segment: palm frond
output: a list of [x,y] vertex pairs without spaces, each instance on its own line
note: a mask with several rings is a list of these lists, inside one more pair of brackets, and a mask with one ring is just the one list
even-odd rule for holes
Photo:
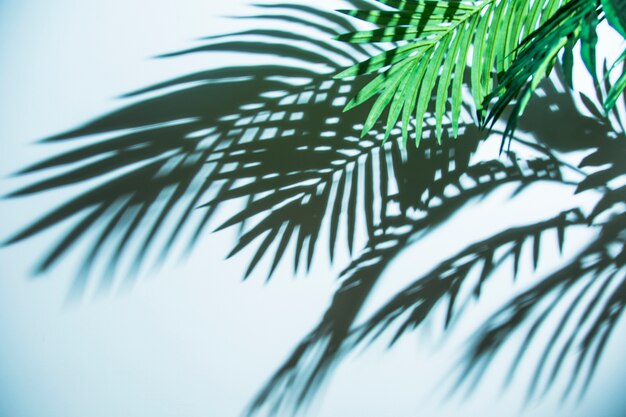
[[338,78],[378,73],[348,104],[346,110],[362,104],[380,93],[373,105],[361,133],[366,133],[388,108],[387,128],[391,128],[402,115],[405,143],[409,121],[413,115],[417,126],[416,145],[421,139],[420,127],[432,96],[435,96],[436,133],[438,140],[441,136],[443,116],[449,112],[455,137],[461,108],[466,64],[471,61],[470,78],[472,92],[479,120],[484,118],[483,102],[493,88],[496,75],[508,69],[514,59],[519,43],[551,18],[559,6],[568,2],[560,0],[536,1],[524,0],[515,2],[494,0],[472,1],[459,0],[451,1],[412,1],[378,0],[395,10],[349,10],[343,12],[356,18],[383,26],[379,29],[342,34],[338,39],[354,43],[397,42],[401,44],[338,73]]
[[[557,61],[560,51],[565,50],[564,57],[570,57],[574,46],[581,40],[581,53],[586,66],[595,78],[596,71],[595,46],[597,41],[596,28],[598,20],[598,13],[595,2],[579,0],[571,0],[557,10],[555,14],[538,29],[529,35],[521,44],[515,60],[510,67],[506,69],[497,86],[486,98],[486,103],[494,99],[495,103],[490,109],[489,114],[484,123],[492,124],[501,117],[509,105],[514,103],[509,117],[505,134],[505,139],[511,135],[515,128],[518,119],[523,113],[535,90],[539,84],[551,71]],[[567,75],[572,73],[572,59],[564,59],[564,69]],[[571,80],[571,74],[567,77]]]
[[597,27],[603,15],[616,30],[626,37],[622,24],[623,16],[618,10],[623,11],[624,1],[608,0],[594,2],[590,1],[574,0],[562,6],[543,26],[532,33],[521,44],[515,60],[502,77],[498,85],[486,98],[486,103],[493,101],[493,105],[490,109],[485,124],[493,123],[502,116],[508,106],[513,104],[506,129],[509,134],[513,131],[519,118],[524,112],[532,94],[541,80],[549,74],[559,58],[568,79],[568,84],[572,87],[573,49],[579,43],[583,63],[599,88],[603,85],[606,91],[602,102],[604,111],[607,115],[615,111],[615,105],[626,87],[626,74],[617,67],[626,59],[626,49],[607,69],[605,65],[603,78],[598,77],[597,70],[596,45],[598,41]]

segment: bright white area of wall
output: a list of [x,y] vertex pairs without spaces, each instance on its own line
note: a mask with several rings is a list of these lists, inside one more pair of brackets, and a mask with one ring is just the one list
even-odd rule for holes
[[[30,267],[58,235],[54,231],[0,251],[0,415],[14,417],[150,416],[154,417],[237,416],[251,397],[299,339],[317,322],[332,293],[341,262],[333,269],[319,261],[308,278],[293,280],[287,267],[267,286],[260,276],[241,284],[247,254],[225,262],[227,235],[205,237],[187,261],[169,266],[138,283],[131,291],[87,299],[77,307],[63,304],[79,255],[71,256],[47,275],[30,280]],[[0,174],[5,176],[56,149],[46,146],[31,146],[32,141],[71,127],[119,106],[121,102],[112,98],[148,84],[222,63],[231,57],[217,54],[151,61],[150,56],[190,46],[198,37],[238,29],[238,23],[223,17],[252,11],[243,1],[157,0],[25,0],[18,2],[0,2],[0,89],[2,100],[0,115]],[[622,393],[625,379],[622,347],[626,341],[623,324],[612,339],[588,396],[579,404],[567,404],[560,409],[555,394],[522,410],[524,380],[500,396],[498,375],[507,362],[505,357],[468,402],[446,401],[442,391],[434,389],[455,361],[467,335],[492,308],[501,304],[512,291],[506,275],[487,288],[479,307],[461,323],[451,337],[442,341],[436,328],[422,330],[385,353],[382,344],[347,360],[325,391],[324,401],[311,410],[316,417],[347,416],[371,417],[448,416],[621,416],[626,406]],[[390,267],[386,279],[368,305],[369,310],[416,274],[415,265],[434,260],[456,247],[510,223],[512,215],[522,224],[570,206],[569,190],[543,184],[527,191],[527,201],[543,202],[532,207],[506,201],[511,190],[504,187],[479,205],[471,206],[434,234],[428,245],[417,244]],[[61,191],[38,197],[0,202],[3,236],[67,197]],[[21,180],[7,179],[0,184],[3,193],[19,185]],[[585,241],[585,233],[571,238],[570,254]],[[342,7],[338,2],[327,0],[315,4],[328,9]],[[542,266],[546,272],[559,263],[557,257]]]

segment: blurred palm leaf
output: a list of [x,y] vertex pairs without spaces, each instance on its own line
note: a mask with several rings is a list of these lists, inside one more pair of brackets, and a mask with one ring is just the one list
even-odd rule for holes
[[[74,184],[89,184],[88,189],[16,234],[7,243],[19,242],[73,217],[79,220],[41,262],[38,272],[47,270],[83,238],[92,240],[76,282],[75,292],[83,292],[90,271],[98,257],[106,260],[105,278],[101,282],[103,290],[109,287],[124,255],[133,251],[131,270],[125,275],[132,278],[146,261],[151,250],[161,254],[156,258],[163,261],[176,242],[189,230],[188,247],[194,246],[219,206],[232,200],[243,201],[244,207],[216,229],[239,225],[241,231],[231,256],[256,241],[261,240],[247,270],[247,277],[277,240],[268,279],[293,241],[295,245],[295,268],[303,262],[310,267],[323,223],[328,220],[331,260],[336,250],[336,237],[344,227],[348,250],[353,251],[358,227],[363,223],[369,236],[386,216],[392,196],[402,209],[419,206],[419,196],[431,187],[436,176],[448,176],[452,167],[462,173],[480,138],[475,128],[464,143],[450,143],[447,152],[440,151],[433,141],[419,151],[402,149],[399,130],[392,132],[395,139],[380,147],[384,134],[373,129],[365,139],[358,139],[360,114],[341,114],[348,94],[360,85],[355,80],[333,81],[325,73],[302,68],[321,64],[333,70],[338,69],[337,56],[357,62],[355,57],[368,51],[358,46],[342,50],[334,43],[286,31],[253,29],[209,38],[208,44],[168,56],[205,51],[234,51],[296,59],[301,65],[253,65],[218,68],[164,82],[128,95],[162,93],[102,117],[76,129],[47,139],[52,142],[91,138],[87,143],[21,170],[20,175],[49,171],[55,174],[13,192],[10,197],[24,196]],[[258,6],[288,13],[256,15],[261,20],[312,25],[325,34],[350,27],[345,18],[306,6],[279,4]],[[309,23],[313,17],[324,23]],[[270,40],[259,41],[258,35]]]

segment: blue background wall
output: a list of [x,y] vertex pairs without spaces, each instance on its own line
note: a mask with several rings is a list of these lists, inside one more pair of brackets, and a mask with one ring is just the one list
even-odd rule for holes
[[[10,417],[209,416],[236,417],[259,387],[321,315],[336,285],[334,278],[345,261],[330,267],[327,262],[318,262],[309,276],[293,280],[286,266],[268,286],[260,274],[241,284],[247,254],[223,262],[233,234],[206,235],[186,261],[168,263],[159,271],[145,271],[133,286],[120,281],[110,295],[91,293],[78,303],[66,303],[67,292],[81,254],[77,250],[50,273],[33,278],[31,271],[36,260],[62,231],[60,227],[26,242],[0,250],[0,415]],[[0,0],[0,185],[3,195],[24,182],[8,175],[64,146],[34,146],[36,140],[82,123],[124,103],[114,97],[157,81],[243,58],[223,54],[155,60],[148,57],[190,46],[198,37],[238,29],[243,23],[224,17],[253,12],[243,1],[185,0],[88,0]],[[507,363],[506,352],[469,400],[447,399],[444,381],[467,339],[481,319],[529,280],[513,288],[505,275],[489,287],[480,305],[445,339],[434,324],[387,352],[383,342],[347,359],[310,413],[315,416],[403,417],[414,416],[622,416],[626,414],[624,348],[626,334],[623,322],[612,339],[588,395],[579,403],[560,405],[557,393],[523,408],[524,368],[518,381],[505,393],[500,393],[500,378]],[[395,279],[414,269],[416,263],[436,260],[444,250],[462,246],[459,235],[470,241],[515,219],[521,223],[564,209],[572,191],[544,184],[526,191],[527,201],[543,201],[532,207],[506,202],[511,190],[504,188],[479,205],[471,206],[442,228],[427,245],[418,244],[395,263],[369,308],[403,284]],[[63,190],[30,198],[0,201],[0,230],[4,237],[70,195]],[[569,255],[585,241],[585,233],[570,237]],[[322,1],[320,7],[331,9],[343,7],[338,1]],[[559,262],[554,254],[542,271],[548,271]]]

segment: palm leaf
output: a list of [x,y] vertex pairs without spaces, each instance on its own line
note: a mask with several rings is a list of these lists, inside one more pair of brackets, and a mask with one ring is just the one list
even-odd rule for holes
[[[394,11],[368,10],[347,10],[343,13],[384,27],[368,31],[357,31],[341,35],[337,39],[354,43],[397,42],[401,44],[350,67],[338,74],[337,79],[375,73],[379,74],[348,103],[346,110],[362,104],[379,93],[378,97],[372,106],[362,134],[366,133],[387,107],[389,112],[387,126],[395,124],[401,112],[414,115],[417,127],[416,144],[421,138],[420,129],[431,98],[435,96],[437,139],[441,138],[443,115],[448,111],[454,127],[458,121],[461,111],[461,99],[465,67],[471,55],[470,83],[479,120],[485,117],[484,100],[493,88],[496,73],[504,72],[511,64],[519,44],[525,37],[551,18],[558,6],[568,2],[559,0],[537,1],[524,0],[515,2],[494,0],[472,1],[403,1],[379,0]],[[403,77],[410,78],[411,87],[400,86],[399,80]],[[408,129],[408,122],[405,116],[402,123],[403,129]],[[452,97],[451,106],[448,97]]]
[[595,43],[597,39],[595,35],[595,26],[598,20],[595,2],[579,0],[573,0],[568,2],[562,7],[541,27],[529,35],[522,44],[514,62],[507,68],[498,85],[486,98],[485,102],[495,101],[484,124],[493,125],[504,113],[512,102],[513,104],[506,129],[505,139],[512,134],[519,118],[523,113],[534,91],[542,80],[550,73],[556,62],[559,54],[566,47],[571,49],[578,39],[583,39],[581,51],[585,63],[592,74],[595,74]]
[[[486,102],[493,100],[494,104],[485,123],[494,123],[502,115],[509,104],[513,103],[513,108],[509,117],[507,131],[512,133],[519,118],[525,110],[531,96],[541,79],[549,75],[561,52],[561,62],[571,82],[571,74],[573,63],[572,52],[575,45],[580,44],[582,60],[599,87],[600,81],[597,75],[596,45],[598,40],[596,29],[603,10],[610,24],[624,35],[622,25],[624,5],[622,1],[609,0],[598,2],[576,0],[569,2],[559,9],[546,24],[529,35],[521,45],[515,61],[507,70],[499,84],[487,98]],[[613,111],[616,103],[626,87],[626,77],[623,72],[617,71],[617,65],[621,63],[626,55],[625,50],[609,68],[605,69],[604,82],[606,86],[606,94],[602,104],[607,115]],[[610,79],[616,80],[613,84]]]

